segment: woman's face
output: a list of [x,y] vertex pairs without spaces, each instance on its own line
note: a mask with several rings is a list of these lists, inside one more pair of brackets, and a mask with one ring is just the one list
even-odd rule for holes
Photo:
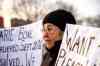
[[50,23],[47,23],[43,25],[43,38],[46,43],[50,43],[51,41],[51,43],[57,41],[59,39],[61,30],[55,25]]

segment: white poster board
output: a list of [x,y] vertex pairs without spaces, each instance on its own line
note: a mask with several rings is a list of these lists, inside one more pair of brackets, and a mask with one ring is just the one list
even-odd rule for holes
[[31,24],[24,26],[16,27],[1,29],[0,30],[0,66],[40,66],[42,58],[42,49],[41,51],[42,47],[41,49],[42,45],[41,47],[42,43],[41,45],[42,39],[41,41],[41,36],[38,31],[37,26],[36,28],[35,24]]
[[58,57],[57,58],[55,66],[100,66],[100,29],[98,28],[88,27],[76,25],[67,24],[66,27],[64,34],[63,40],[60,48]]

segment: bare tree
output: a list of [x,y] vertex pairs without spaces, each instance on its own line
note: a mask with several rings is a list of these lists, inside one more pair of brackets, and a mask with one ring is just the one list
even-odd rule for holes
[[36,4],[36,0],[14,0],[13,3],[13,8],[12,8],[16,14],[20,16],[19,12],[25,13],[24,14],[28,19],[31,15],[33,11],[34,13],[33,9],[35,9],[35,6],[32,4]]

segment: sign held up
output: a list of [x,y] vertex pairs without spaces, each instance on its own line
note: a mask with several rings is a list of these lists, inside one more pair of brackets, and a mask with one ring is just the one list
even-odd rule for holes
[[37,32],[35,31],[36,29],[36,27],[34,27],[34,24],[29,24],[29,25],[17,27],[8,28],[0,29],[0,66],[40,66],[41,62],[42,50],[41,46],[42,44],[41,45],[42,41],[40,35],[37,35]]
[[67,23],[66,28],[64,34],[63,40],[61,45],[61,49],[60,47],[58,58],[57,58],[55,66],[100,66],[100,46],[99,48],[100,44],[100,29],[98,28],[88,27],[76,25],[68,24]]

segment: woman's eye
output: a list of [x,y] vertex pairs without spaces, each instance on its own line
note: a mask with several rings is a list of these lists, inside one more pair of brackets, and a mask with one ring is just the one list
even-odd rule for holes
[[52,29],[53,28],[48,28],[48,31],[51,31]]

